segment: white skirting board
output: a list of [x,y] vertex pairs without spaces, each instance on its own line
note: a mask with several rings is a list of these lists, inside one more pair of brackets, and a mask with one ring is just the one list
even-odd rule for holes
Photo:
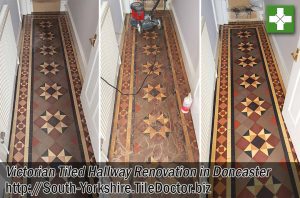
[[79,38],[78,32],[77,32],[73,17],[72,18],[72,13],[67,4],[66,5],[66,10],[68,14],[71,24],[72,33],[74,40],[77,53],[80,66],[80,69],[83,77],[84,79],[85,73],[85,69],[87,66],[87,62],[86,58],[84,54],[83,48]]

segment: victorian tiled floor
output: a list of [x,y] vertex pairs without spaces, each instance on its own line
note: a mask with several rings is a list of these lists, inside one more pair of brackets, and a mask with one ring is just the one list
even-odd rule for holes
[[[275,58],[267,35],[264,28],[264,24],[257,22],[250,23],[236,23],[222,26],[220,32],[221,43],[220,44],[220,53],[218,71],[220,77],[217,81],[214,123],[211,153],[211,162],[228,166],[240,167],[257,166],[275,166],[276,170],[272,171],[272,177],[266,179],[260,178],[239,180],[240,182],[228,179],[214,179],[214,192],[213,197],[224,197],[229,195],[233,197],[297,197],[299,188],[298,166],[294,163],[284,163],[287,162],[298,162],[296,155],[282,116],[281,112],[284,102],[285,92]],[[237,162],[235,163],[226,163],[227,162]]]
[[191,115],[181,113],[180,108],[183,99],[190,91],[172,20],[169,12],[156,12],[162,21],[163,29],[159,30],[157,28],[138,34],[136,30],[130,27],[129,21],[127,17],[125,37],[123,49],[122,62],[120,70],[118,88],[124,93],[133,93],[137,92],[146,76],[151,72],[140,92],[136,95],[123,95],[118,93],[116,99],[113,127],[109,156],[110,161],[153,162],[184,162],[199,161],[198,149]]
[[44,162],[48,163],[53,162],[87,162],[94,161],[93,151],[91,145],[80,99],[80,94],[82,86],[82,80],[67,16],[63,13],[57,14],[42,14],[25,16],[22,43],[21,62],[18,73],[18,79],[16,93],[16,100],[14,110],[14,119],[12,128],[11,143],[9,158],[9,162]]

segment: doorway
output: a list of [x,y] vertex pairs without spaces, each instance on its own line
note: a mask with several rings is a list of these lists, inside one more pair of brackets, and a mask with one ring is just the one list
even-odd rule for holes
[[60,0],[34,0],[32,1],[33,5],[33,12],[59,12],[60,10]]

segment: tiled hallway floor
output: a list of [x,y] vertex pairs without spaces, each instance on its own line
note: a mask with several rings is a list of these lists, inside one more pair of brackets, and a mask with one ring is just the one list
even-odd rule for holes
[[284,102],[285,92],[274,55],[269,40],[262,23],[257,22],[255,23],[250,23],[226,25],[221,27],[221,45],[219,61],[219,77],[217,82],[214,124],[212,144],[211,161],[220,164],[228,162],[236,162],[234,166],[244,167],[249,165],[256,166],[266,166],[281,162],[280,166],[276,166],[276,170],[272,170],[272,177],[267,179],[259,178],[246,179],[242,182],[236,183],[232,180],[221,179],[223,180],[214,179],[214,197],[220,196],[224,198],[227,193],[239,197],[297,197],[297,187],[299,187],[299,179],[296,164],[292,163],[287,164],[283,162],[298,162],[283,119],[281,112]]
[[91,145],[80,99],[80,94],[82,86],[82,80],[71,34],[67,16],[64,14],[39,14],[25,16],[24,23],[24,31],[22,43],[21,62],[18,74],[18,79],[16,93],[16,98],[9,159],[10,162],[74,162],[85,162],[94,161],[93,151]]
[[143,162],[185,162],[198,161],[199,159],[197,142],[190,113],[186,114],[181,113],[180,109],[183,99],[190,91],[184,67],[171,16],[169,12],[157,12],[162,22],[163,29],[159,30],[157,28],[138,34],[136,30],[132,28],[127,20],[121,67],[119,75],[119,89],[124,93],[136,93],[142,84],[145,78],[151,70],[152,65],[154,64],[153,71],[146,80],[144,85],[141,90],[137,95],[122,95],[118,92],[116,100],[115,111],[109,157],[110,161]]

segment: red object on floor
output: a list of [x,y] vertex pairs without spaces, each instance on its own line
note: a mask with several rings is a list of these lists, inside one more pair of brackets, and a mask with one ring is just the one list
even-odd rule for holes
[[144,11],[136,11],[132,10],[132,17],[137,20],[140,21],[140,20],[144,20]]
[[132,18],[133,18],[138,21],[144,20],[145,15],[144,11],[144,7],[142,2],[135,2],[131,4]]

